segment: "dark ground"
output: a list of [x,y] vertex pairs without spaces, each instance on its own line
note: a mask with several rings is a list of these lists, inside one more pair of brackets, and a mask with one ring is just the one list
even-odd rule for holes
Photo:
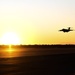
[[[60,53],[56,54],[58,53],[54,54],[56,53],[53,54],[39,55],[34,56],[36,55],[32,56],[25,56],[21,57],[9,58],[0,58],[0,75],[75,75],[74,72],[75,74],[75,53],[73,53],[72,50],[70,54],[70,52],[68,53],[66,53],[65,52],[61,54]],[[68,52],[68,48],[65,49],[64,47],[63,50],[67,50],[67,51]],[[75,50],[74,48],[73,51]],[[71,47],[70,49],[71,50]]]

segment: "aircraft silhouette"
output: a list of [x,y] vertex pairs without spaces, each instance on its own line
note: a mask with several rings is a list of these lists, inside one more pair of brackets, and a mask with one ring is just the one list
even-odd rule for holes
[[67,27],[69,28],[67,29],[64,28],[58,31],[63,31],[64,33],[67,32],[74,31],[70,29],[72,28],[71,27]]

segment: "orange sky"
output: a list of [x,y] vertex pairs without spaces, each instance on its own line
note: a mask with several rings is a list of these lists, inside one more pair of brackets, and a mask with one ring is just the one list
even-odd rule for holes
[[0,37],[2,37],[2,35],[8,31],[10,32],[11,30],[19,35],[19,37],[21,41],[20,43],[23,44],[60,44],[58,43],[63,44],[67,44],[65,43],[70,44],[75,43],[74,40],[75,42],[75,32],[66,33],[60,32],[57,31],[61,29],[62,28],[66,28],[70,26],[71,27],[74,29],[75,29],[75,0],[36,0],[38,1],[34,0],[10,0],[12,1],[8,0],[4,0],[0,1],[0,27],[1,25],[0,30]]

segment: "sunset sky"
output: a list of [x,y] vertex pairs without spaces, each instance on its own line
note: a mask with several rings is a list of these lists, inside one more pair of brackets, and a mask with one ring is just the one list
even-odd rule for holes
[[75,31],[68,33],[59,32],[57,31],[63,28],[71,27],[73,27],[71,28],[75,30],[75,0],[0,0],[0,37],[1,39],[2,35],[9,31],[9,32],[11,31],[16,33],[20,39],[20,43],[23,44],[74,44],[75,42]]

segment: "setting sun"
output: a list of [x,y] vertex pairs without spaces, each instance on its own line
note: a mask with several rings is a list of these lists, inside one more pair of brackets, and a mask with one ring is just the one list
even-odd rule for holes
[[19,38],[16,33],[12,32],[7,32],[5,33],[4,33],[1,39],[1,43],[5,45],[11,45],[9,44],[15,45],[20,44],[20,42]]

